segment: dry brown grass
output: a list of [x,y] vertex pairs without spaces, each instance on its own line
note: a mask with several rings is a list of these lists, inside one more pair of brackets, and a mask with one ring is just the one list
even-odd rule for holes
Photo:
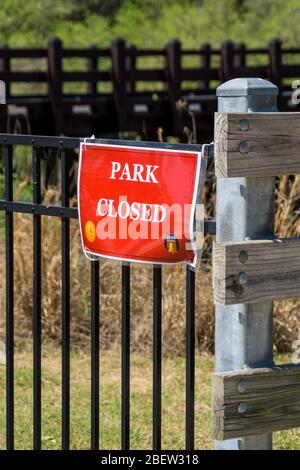
[[[42,243],[43,247],[42,262],[43,283],[42,288],[42,314],[43,338],[60,341],[61,329],[61,232],[59,219],[45,217],[42,221]],[[15,302],[16,336],[21,344],[31,336],[32,322],[32,261],[33,257],[32,236],[32,216],[15,214]],[[71,237],[71,324],[72,344],[83,346],[89,343],[90,329],[90,265],[81,251],[77,221],[71,221],[70,231]],[[185,349],[185,269],[181,267],[163,269],[163,315],[164,353],[183,354]],[[132,289],[131,344],[134,351],[147,353],[152,349],[152,270],[135,265],[132,269]],[[101,326],[100,331],[102,348],[107,349],[119,344],[121,327],[120,315],[121,305],[121,270],[119,265],[103,262],[100,269],[101,285]],[[198,350],[212,352],[214,345],[214,310],[212,297],[210,257],[211,240],[208,238],[203,256],[204,262],[196,276],[196,342]],[[280,236],[299,236],[300,230],[299,213],[300,177],[290,178],[284,177],[279,180],[277,195],[276,222],[276,234]],[[290,351],[294,340],[298,338],[300,300],[275,303],[275,347],[278,353]],[[207,214],[212,216],[214,209],[214,180],[210,178],[205,194],[211,203],[206,204]],[[5,288],[3,281],[0,286],[0,299],[1,313],[0,319],[1,335],[4,336]],[[54,204],[59,202],[57,190],[48,190],[44,198],[46,202]],[[4,280],[5,259],[0,264],[0,278]]]
[[[300,237],[300,220],[299,216],[300,202],[300,175],[292,177],[286,176],[281,177],[277,187],[275,229],[276,235],[280,237]],[[300,337],[300,299],[295,300],[275,302],[274,322],[275,326],[274,331],[274,343],[277,352],[287,352],[291,350],[293,342]]]

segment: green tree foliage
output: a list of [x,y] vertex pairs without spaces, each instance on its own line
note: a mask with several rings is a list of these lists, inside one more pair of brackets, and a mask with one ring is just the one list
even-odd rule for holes
[[122,36],[130,43],[140,46],[162,47],[171,37],[178,37],[185,47],[197,47],[202,43],[208,41],[217,46],[225,39],[236,41],[243,41],[250,46],[264,46],[273,36],[281,37],[287,46],[300,46],[300,0],[145,0],[25,0],[1,0],[0,13],[0,42],[11,45],[32,47],[45,46],[49,37],[56,35],[61,37],[66,45],[87,46],[92,43],[107,47],[113,37]]

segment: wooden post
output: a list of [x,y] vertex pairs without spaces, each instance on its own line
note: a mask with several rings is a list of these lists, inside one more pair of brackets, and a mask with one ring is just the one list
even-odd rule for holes
[[230,41],[226,41],[222,44],[221,48],[221,52],[222,74],[222,80],[223,82],[227,81],[231,79],[233,75],[234,63],[234,44]]
[[[211,45],[208,43],[204,43],[200,49],[200,64],[201,68],[209,70],[210,69],[211,57]],[[210,88],[210,80],[209,78],[200,82],[200,88],[205,90],[205,91],[209,92]]]
[[300,136],[300,113],[295,112],[273,113],[265,112],[253,113],[217,113],[215,123],[216,134],[215,145],[215,173],[218,178],[239,177],[260,177],[296,174],[300,174],[300,160],[299,156]]
[[60,39],[56,38],[51,38],[48,44],[48,71],[49,93],[51,101],[53,111],[55,119],[55,133],[60,134],[64,133],[63,105],[62,101],[63,95],[62,70],[62,43]]
[[[90,55],[88,59],[88,71],[91,72],[97,72],[98,62],[98,55],[97,53],[98,49],[96,45],[91,45],[89,48],[89,53]],[[88,86],[88,93],[93,96],[97,95],[97,79],[94,77],[89,81]]]
[[269,44],[269,50],[270,72],[270,77],[269,77],[272,82],[276,84],[280,91],[281,85],[281,76],[282,78],[281,69],[281,62],[282,58],[281,47],[281,40],[278,38],[274,38]]
[[118,38],[113,40],[111,49],[112,57],[113,84],[113,91],[115,103],[119,119],[119,125],[121,131],[125,126],[126,112],[125,105],[126,107],[126,57],[125,42],[122,38]]

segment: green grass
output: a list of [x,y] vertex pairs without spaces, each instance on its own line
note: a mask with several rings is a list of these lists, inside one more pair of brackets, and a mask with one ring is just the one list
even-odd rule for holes
[[[185,397],[185,359],[180,357],[163,359],[162,438],[163,449],[184,449]],[[150,358],[133,354],[131,362],[131,449],[151,449],[152,414],[152,363]],[[101,407],[100,411],[101,431],[100,436],[102,449],[120,449],[120,420],[121,416],[120,383],[121,370],[120,365],[120,354],[116,352],[106,352],[101,354]],[[59,449],[61,440],[61,379],[60,352],[56,348],[45,347],[43,351],[42,406],[42,445],[44,449]],[[71,449],[88,449],[90,444],[90,362],[88,353],[73,351],[71,355]],[[28,351],[15,354],[15,443],[17,449],[32,449],[32,353]],[[213,361],[212,356],[196,359],[195,437],[197,449],[213,449],[210,420],[210,383]],[[274,433],[274,448],[279,449],[300,449],[300,432],[296,430]],[[0,434],[0,449],[5,448],[5,367],[0,365],[0,378],[1,394],[0,419],[2,424]],[[289,358],[280,357],[280,362],[288,362]]]

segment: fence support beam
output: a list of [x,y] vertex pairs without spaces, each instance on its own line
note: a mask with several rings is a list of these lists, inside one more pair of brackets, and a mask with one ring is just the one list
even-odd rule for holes
[[[272,344],[273,303],[268,301],[251,304],[238,304],[227,306],[216,305],[216,372],[223,372],[242,369],[244,365],[260,367],[273,365]],[[275,184],[274,177],[266,177],[256,178],[217,178],[217,242],[240,241],[273,235],[274,229],[274,198]],[[217,90],[219,112],[276,112],[276,98],[278,91],[276,86],[262,79],[249,78],[231,80],[220,86]],[[253,436],[216,442],[216,449],[256,450],[272,448],[272,434],[264,434],[259,436]],[[247,129],[247,119],[240,122],[241,129]]]

